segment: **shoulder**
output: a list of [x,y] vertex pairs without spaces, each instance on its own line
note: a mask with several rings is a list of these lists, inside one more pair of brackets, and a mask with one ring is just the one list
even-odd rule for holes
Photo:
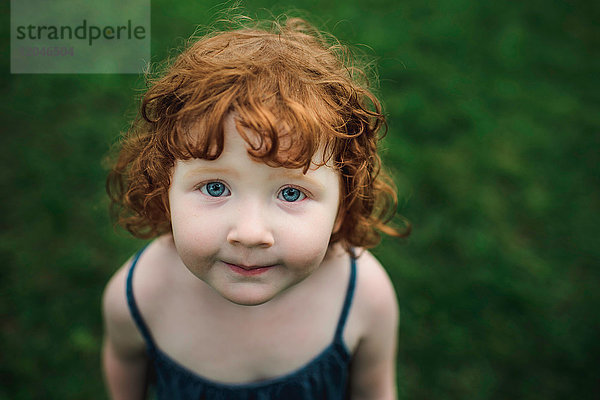
[[359,399],[395,399],[395,372],[399,315],[398,306],[396,296],[391,280],[383,267],[374,256],[365,250],[357,260],[358,273],[357,277],[355,315],[360,334],[358,344],[353,354],[353,366],[350,380],[352,397]]
[[[133,256],[123,264],[110,279],[104,290],[102,302],[106,339],[110,340],[115,349],[124,355],[133,355],[144,350],[145,344],[136,324],[133,319],[126,295],[127,278],[135,256]],[[149,299],[157,299],[157,295],[160,291],[160,283],[165,281],[166,275],[161,267],[162,262],[169,256],[168,241],[162,236],[147,246],[140,255],[134,270],[133,291],[137,305],[144,303]]]
[[356,302],[355,306],[362,322],[363,326],[367,327],[371,326],[375,323],[380,327],[382,323],[393,324],[397,323],[399,313],[396,295],[393,285],[386,271],[379,261],[368,251],[365,250],[360,253],[356,261],[357,265],[357,277],[355,297]]
[[138,354],[143,350],[144,344],[143,339],[139,333],[131,315],[127,301],[126,292],[126,284],[129,268],[133,260],[133,256],[121,266],[111,278],[106,286],[103,294],[102,305],[105,330],[105,340],[109,341],[116,352],[124,356],[133,356]]

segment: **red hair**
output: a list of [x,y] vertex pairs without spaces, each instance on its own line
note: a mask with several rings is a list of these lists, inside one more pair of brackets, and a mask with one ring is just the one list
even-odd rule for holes
[[[290,18],[283,24],[274,23],[270,29],[251,27],[211,34],[197,40],[179,55],[163,76],[153,80],[142,100],[140,114],[123,140],[120,152],[107,181],[107,191],[120,224],[137,237],[150,238],[170,231],[168,193],[174,160],[196,158],[212,160],[218,158],[224,147],[223,123],[227,115],[234,113],[238,130],[250,146],[249,154],[273,166],[309,169],[315,153],[323,148],[324,159],[340,172],[342,184],[340,211],[341,225],[332,235],[331,242],[340,242],[346,247],[374,247],[380,240],[379,232],[399,236],[408,236],[410,228],[401,233],[387,224],[396,211],[397,199],[393,182],[381,169],[381,162],[377,150],[381,128],[386,126],[380,103],[369,90],[362,70],[350,64],[347,49],[300,19]],[[190,135],[190,127],[203,135]]]

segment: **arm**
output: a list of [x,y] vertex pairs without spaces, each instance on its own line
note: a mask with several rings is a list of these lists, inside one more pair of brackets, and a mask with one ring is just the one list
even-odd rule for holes
[[125,295],[125,284],[127,269],[125,265],[115,274],[105,289],[103,300],[103,310],[105,329],[102,357],[104,375],[111,400],[139,400],[145,398],[147,382],[147,368],[148,362],[145,351],[145,344],[130,314]]
[[367,254],[361,267],[360,274],[366,275],[361,283],[360,292],[361,301],[360,309],[365,329],[355,352],[351,370],[350,380],[351,396],[352,400],[393,400],[397,398],[396,387],[396,371],[397,337],[399,318],[399,312],[395,292],[389,278],[379,263],[371,256]]
[[114,400],[144,399],[146,392],[147,359],[144,357],[139,357],[129,358],[120,354],[112,343],[109,338],[105,337],[103,348],[103,366],[106,382],[110,396]]

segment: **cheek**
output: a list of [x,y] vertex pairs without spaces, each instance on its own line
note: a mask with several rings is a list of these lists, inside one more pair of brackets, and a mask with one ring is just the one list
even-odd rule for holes
[[192,222],[190,219],[185,219],[177,223],[175,218],[173,221],[173,240],[179,256],[181,260],[188,270],[198,278],[202,279],[207,271],[207,267],[213,264],[217,258],[220,247],[220,242],[214,239],[216,236],[214,230],[209,229],[206,225]]
[[180,256],[186,265],[193,260],[202,260],[211,257],[219,247],[219,238],[222,233],[218,231],[217,216],[210,213],[206,213],[201,216],[196,212],[192,211],[192,207],[181,204],[173,204],[177,206],[171,210],[171,219],[172,231],[175,245]]
[[312,221],[298,226],[294,229],[286,229],[286,235],[279,235],[280,244],[284,247],[287,259],[290,264],[297,265],[320,264],[324,257],[327,251],[332,230],[333,221],[329,221],[325,219]]

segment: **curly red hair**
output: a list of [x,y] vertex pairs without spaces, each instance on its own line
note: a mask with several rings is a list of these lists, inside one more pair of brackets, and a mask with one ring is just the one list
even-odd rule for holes
[[[238,130],[249,146],[249,154],[273,166],[308,169],[316,152],[321,149],[326,156],[322,163],[329,163],[341,173],[342,192],[339,216],[342,225],[331,236],[331,243],[340,241],[347,250],[354,246],[367,248],[375,246],[380,240],[380,232],[396,236],[409,235],[409,227],[402,233],[387,224],[396,211],[397,199],[394,183],[381,169],[381,162],[377,150],[381,128],[386,126],[380,103],[368,88],[363,70],[352,65],[347,49],[334,39],[320,32],[303,20],[289,17],[283,24],[274,22],[270,28],[248,27],[210,34],[194,42],[181,54],[162,76],[152,80],[142,100],[140,114],[122,141],[120,151],[107,180],[107,191],[112,201],[112,209],[120,224],[137,237],[148,238],[171,232],[168,195],[174,160],[196,158],[212,160],[218,158],[223,149],[224,141],[223,123],[227,115],[234,113]],[[189,134],[192,126],[204,135]]]

